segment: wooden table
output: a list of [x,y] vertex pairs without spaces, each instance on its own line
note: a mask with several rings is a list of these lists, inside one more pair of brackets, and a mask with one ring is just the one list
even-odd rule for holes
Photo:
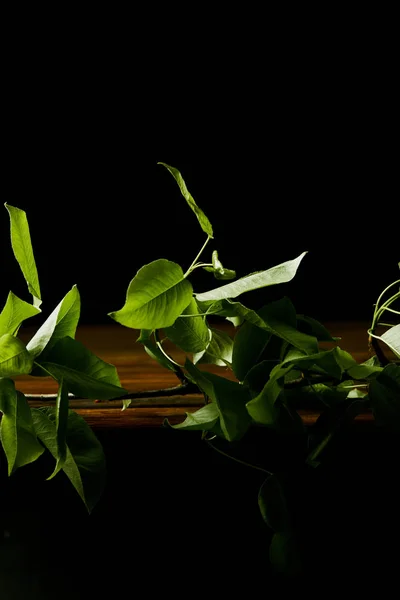
[[[132,392],[144,390],[157,390],[174,386],[179,383],[174,373],[162,367],[148,356],[141,344],[136,342],[139,332],[114,324],[97,326],[85,325],[78,328],[76,338],[102,359],[115,365],[118,371],[122,386]],[[159,427],[166,417],[172,422],[182,422],[186,412],[193,412],[203,404],[203,396],[199,394],[161,398],[155,392],[150,399],[142,400],[135,400],[129,409],[121,412],[121,401],[107,402],[99,402],[84,400],[71,401],[71,407],[84,417],[93,428],[106,428]],[[367,323],[359,322],[325,323],[332,335],[342,337],[339,346],[351,353],[358,362],[368,359]],[[57,392],[57,384],[53,379],[24,376],[16,378],[16,388],[26,394],[48,394]],[[235,378],[228,368],[207,366],[205,368],[226,377]],[[177,362],[184,362],[184,354],[166,343],[166,348]],[[313,422],[318,414],[305,411],[302,415],[305,422]],[[20,335],[26,342],[35,333],[27,328]],[[218,322],[215,326],[232,333],[234,328]],[[370,415],[360,415],[358,420],[371,420]],[[43,400],[36,400],[31,403],[36,406],[43,406]]]

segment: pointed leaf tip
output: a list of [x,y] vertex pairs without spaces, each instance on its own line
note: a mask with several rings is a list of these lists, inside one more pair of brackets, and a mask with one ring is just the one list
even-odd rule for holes
[[156,163],[163,166],[171,173],[177,183],[182,195],[185,199],[187,203],[192,210],[195,214],[202,229],[210,238],[214,237],[212,225],[207,217],[200,207],[196,203],[193,197],[188,190],[185,182],[179,170],[163,162]]
[[254,273],[246,276],[231,283],[209,291],[196,295],[196,300],[201,301],[220,300],[237,297],[243,293],[261,288],[291,281],[294,277],[301,262],[307,252],[304,252],[293,260],[287,261],[269,269],[264,271]]
[[38,274],[33,252],[29,227],[27,217],[25,211],[6,203],[5,206],[9,214],[11,227],[11,243],[14,255],[20,267],[26,281],[29,291],[33,298],[33,305],[38,309],[42,302]]

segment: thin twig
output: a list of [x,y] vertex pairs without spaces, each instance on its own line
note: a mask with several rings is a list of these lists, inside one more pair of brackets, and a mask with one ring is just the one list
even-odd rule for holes
[[[130,393],[123,396],[110,399],[108,401],[134,400],[161,397],[171,397],[181,395],[181,396],[193,394],[201,394],[199,388],[191,382],[185,380],[179,385],[167,388],[157,389],[159,390],[144,390]],[[26,400],[36,400],[34,401],[42,400],[48,402],[57,400],[57,393],[52,394],[25,394]],[[69,398],[75,400],[87,400],[87,397],[77,396],[73,394],[69,394]]]
[[206,246],[210,240],[211,239],[209,235],[208,235],[206,240],[201,249],[192,263],[184,275],[184,279],[185,278],[190,274],[193,269],[193,268],[197,261],[200,257]]
[[[40,400],[49,401],[56,400],[58,395],[57,393],[49,393],[47,394],[24,394],[25,398],[28,400]],[[69,393],[68,396],[71,399],[76,399],[80,400],[83,399],[88,399],[82,397],[76,396],[73,394]]]
[[214,450],[225,457],[230,459],[242,465],[253,469],[258,470],[268,475],[272,475],[272,472],[269,471],[261,467],[246,462],[231,455],[226,453],[215,446],[208,440],[204,438],[206,443]]
[[[172,387],[150,390],[145,390],[132,392],[125,395],[109,399],[108,401],[136,400],[141,399],[163,397],[181,396],[193,394],[203,394],[196,384],[189,381],[184,374],[182,370],[177,368],[176,374],[182,383]],[[57,393],[51,393],[49,394],[25,394],[26,400],[32,400],[55,401],[57,398]],[[309,385],[308,381],[304,377],[300,377],[285,384],[285,388],[292,389],[290,388],[301,387]],[[330,382],[332,380],[322,375],[315,375],[315,382]],[[87,400],[88,398],[83,396],[79,396],[69,393],[69,398],[75,400]]]

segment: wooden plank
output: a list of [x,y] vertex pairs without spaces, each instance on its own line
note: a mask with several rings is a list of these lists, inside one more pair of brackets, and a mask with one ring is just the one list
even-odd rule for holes
[[[107,429],[120,428],[125,429],[146,427],[157,428],[162,427],[166,418],[172,424],[176,424],[183,421],[187,413],[194,412],[198,407],[191,406],[159,407],[141,408],[134,407],[124,411],[115,408],[97,409],[86,409],[80,408],[76,410],[88,423],[94,429]],[[315,423],[319,415],[317,411],[299,411],[305,425],[309,426]],[[373,417],[372,413],[366,413],[357,416],[356,422],[361,423],[373,423]]]
[[192,412],[197,409],[192,406],[180,406],[178,407],[165,407],[131,408],[125,411],[118,409],[111,408],[103,409],[78,409],[77,412],[87,421],[89,425],[95,429],[101,429],[120,428],[125,429],[143,427],[148,427],[157,428],[162,427],[165,419],[168,419],[173,425],[184,420],[186,412]]
[[[94,401],[84,400],[71,400],[71,407],[84,417],[93,428],[161,427],[166,417],[175,423],[183,420],[186,412],[194,411],[204,403],[201,393],[183,396],[177,395],[166,398],[157,398],[157,390],[177,385],[178,381],[174,373],[162,367],[148,356],[141,345],[135,341],[140,333],[115,324],[98,326],[79,326],[76,338],[102,359],[116,365],[122,385],[130,392],[154,390],[154,395],[147,399],[133,401],[130,408],[122,412],[120,401],[98,403]],[[338,345],[349,352],[360,362],[369,358],[368,350],[367,323],[344,322],[325,324],[332,335],[342,337]],[[52,378],[23,376],[15,379],[17,389],[26,394],[53,394],[57,392],[57,383]],[[207,365],[199,368],[208,370],[230,379],[234,379],[233,373],[228,368]],[[167,342],[165,346],[167,350],[177,362],[183,364],[186,355]],[[312,411],[303,411],[302,417],[307,424],[313,423],[319,414]],[[219,322],[217,326],[229,333],[234,334],[233,325]],[[26,342],[33,335],[34,331],[26,328],[20,336]],[[38,398],[30,403],[34,406],[42,406],[48,404],[48,400]],[[358,416],[358,422],[372,422],[372,414]]]

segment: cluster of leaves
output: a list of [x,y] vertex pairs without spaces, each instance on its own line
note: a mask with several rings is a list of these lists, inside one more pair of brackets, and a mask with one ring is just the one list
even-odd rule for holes
[[[400,296],[400,291],[384,301],[385,295],[400,283],[396,281],[383,292],[377,302],[369,335],[377,354],[360,365],[348,352],[344,351],[321,323],[305,315],[300,315],[287,297],[269,302],[259,310],[250,309],[236,299],[246,292],[292,281],[306,253],[274,267],[236,279],[236,271],[224,267],[216,250],[212,252],[210,262],[201,262],[200,258],[214,234],[211,223],[189,192],[180,172],[171,166],[161,163],[174,177],[185,200],[196,216],[207,240],[185,273],[180,265],[165,259],[156,260],[140,269],[129,285],[124,306],[110,315],[118,324],[141,331],[138,339],[148,354],[163,366],[175,372],[184,384],[193,386],[204,395],[205,405],[173,428],[180,430],[199,430],[208,444],[215,438],[225,444],[239,441],[254,428],[280,432],[295,431],[308,436],[309,448],[305,461],[311,468],[318,465],[326,447],[340,426],[365,410],[372,410],[378,422],[392,428],[400,429],[400,367],[395,360],[386,360],[378,344],[383,341],[400,358],[400,325],[381,321],[383,313],[400,314],[394,307]],[[17,335],[23,321],[41,314],[41,293],[26,214],[20,209],[6,205],[10,216],[12,248],[32,295],[32,303],[25,302],[10,292],[0,316],[0,435],[10,474],[20,467],[36,461],[46,451],[56,459],[52,477],[63,470],[90,511],[98,500],[104,485],[105,461],[101,446],[86,422],[69,408],[69,396],[97,399],[122,398],[127,408],[130,400],[123,398],[128,393],[121,386],[115,367],[98,358],[74,338],[80,314],[80,298],[76,285],[71,289],[26,345]],[[294,534],[282,487],[276,474],[262,468],[268,476],[259,491],[259,505],[265,521],[272,529],[271,560],[279,568],[289,570],[294,546]],[[59,388],[55,407],[32,408],[23,394],[16,389],[13,378],[21,375],[50,376],[58,382]],[[198,268],[208,271],[222,284],[206,292],[196,293],[188,277]],[[321,415],[310,432],[298,411],[305,406],[317,407]],[[187,354],[184,364],[178,364],[164,348],[167,339]],[[211,325],[218,318],[227,319],[234,327],[234,336]],[[213,368],[207,371],[207,364],[224,367],[223,376]],[[385,332],[378,336],[377,327],[385,327]]]
[[[47,451],[55,458],[55,468],[49,479],[61,471],[65,473],[90,512],[102,493],[105,481],[105,461],[102,448],[94,434],[83,419],[75,412],[69,409],[69,396],[73,394],[78,397],[108,399],[123,396],[127,392],[121,386],[115,367],[103,361],[74,338],[80,315],[80,298],[78,288],[74,285],[26,345],[17,335],[24,321],[41,314],[41,293],[37,269],[32,248],[29,227],[25,212],[17,208],[6,204],[11,224],[11,241],[13,250],[32,296],[32,303],[24,301],[10,291],[0,315],[0,411],[2,415],[0,426],[0,438],[8,463],[8,471],[10,475],[20,467],[34,462]],[[29,375],[37,377],[49,376],[58,382],[59,387],[55,406],[32,408],[24,394],[17,390],[13,378],[23,375]]]
[[[400,305],[400,289],[392,295],[393,288],[400,287],[400,278],[385,288],[379,297],[375,305],[371,326],[368,332],[370,337],[370,344],[376,351],[381,362],[387,363],[385,356],[381,353],[380,347],[374,340],[383,341],[385,345],[389,348],[396,357],[400,358],[400,324],[380,320],[389,313],[390,316],[396,315],[397,320],[400,314],[400,310],[393,308]],[[384,332],[378,336],[376,332],[377,328],[383,328]],[[398,265],[400,269],[400,261]]]
[[[233,279],[237,276],[233,270],[224,268],[215,250],[210,263],[201,262],[200,257],[213,235],[211,223],[190,194],[180,172],[161,162],[171,173],[207,237],[206,242],[186,272],[177,264],[164,259],[156,260],[140,269],[129,285],[124,306],[109,316],[126,327],[142,330],[138,340],[155,360],[169,369],[178,370],[204,394],[205,405],[194,413],[188,413],[184,422],[172,427],[181,430],[201,430],[206,440],[221,438],[227,442],[238,441],[253,427],[279,431],[297,431],[309,436],[309,451],[306,461],[308,465],[317,466],[324,450],[339,426],[362,412],[371,408],[377,420],[387,426],[400,428],[400,366],[394,362],[382,366],[376,356],[361,364],[339,346],[337,338],[333,338],[322,324],[307,316],[297,314],[292,302],[287,297],[270,302],[259,310],[252,310],[235,299],[244,293],[260,288],[287,282],[293,278],[306,253],[275,267],[240,278],[203,293],[195,293],[188,278],[196,268],[206,269],[218,279]],[[280,568],[290,570],[288,557],[292,552],[292,530],[279,480],[270,472],[259,493],[259,505],[265,521],[274,531],[271,546],[271,560]],[[400,325],[385,324],[389,330],[379,338],[400,358]],[[321,414],[312,431],[308,431],[299,413],[304,406],[317,407]],[[227,319],[236,326],[233,337],[209,324],[210,315]],[[381,305],[382,294],[378,301],[371,336],[375,336],[375,324],[384,311],[397,312],[390,306],[400,297],[398,293]],[[185,363],[179,366],[164,349],[167,339],[187,354]],[[202,365],[219,365],[230,371],[226,377],[207,370]]]

